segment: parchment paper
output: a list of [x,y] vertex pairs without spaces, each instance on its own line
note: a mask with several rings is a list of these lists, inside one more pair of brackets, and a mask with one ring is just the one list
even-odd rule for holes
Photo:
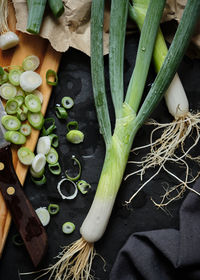
[[[52,16],[50,11],[44,15],[43,23],[41,29],[40,36],[49,40],[53,48],[59,52],[63,52],[67,51],[69,47],[75,48],[89,55],[90,55],[90,16],[91,4],[92,0],[64,0],[65,10],[64,14],[58,19],[56,19]],[[187,0],[167,0],[166,5],[163,16],[162,21],[163,22],[174,20],[178,22],[180,21],[184,8],[186,4]],[[28,16],[26,0],[13,0],[14,6],[16,13],[17,24],[16,29],[26,33],[27,14]],[[108,53],[109,29],[109,1],[105,1],[107,2],[104,23],[104,54]],[[192,41],[198,49],[200,56],[200,20],[198,25]],[[168,37],[169,41],[173,38],[173,33]]]

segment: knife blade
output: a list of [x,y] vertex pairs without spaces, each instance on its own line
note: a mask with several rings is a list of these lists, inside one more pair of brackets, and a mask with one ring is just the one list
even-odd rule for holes
[[0,99],[0,190],[9,209],[13,220],[23,240],[30,257],[35,267],[38,266],[42,259],[45,254],[47,247],[47,236],[46,232],[39,219],[33,207],[28,199],[25,194],[13,167],[12,159],[11,144],[4,139],[5,130],[1,122],[2,116],[6,114],[3,104]]

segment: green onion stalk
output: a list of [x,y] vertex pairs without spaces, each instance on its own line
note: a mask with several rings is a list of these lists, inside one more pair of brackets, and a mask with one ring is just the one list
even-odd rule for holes
[[[192,189],[187,185],[197,178],[198,174],[197,174],[192,181],[188,178],[191,171],[186,161],[187,158],[196,162],[199,162],[200,156],[192,157],[189,152],[198,144],[200,136],[199,131],[200,117],[200,113],[191,112],[189,109],[189,104],[185,90],[177,73],[176,73],[170,85],[164,95],[168,110],[174,119],[171,123],[159,123],[154,120],[149,120],[146,124],[155,126],[150,136],[150,143],[141,147],[137,147],[132,150],[134,152],[144,149],[150,148],[149,153],[140,161],[130,161],[130,162],[139,166],[139,169],[127,175],[125,179],[138,173],[142,179],[147,169],[157,166],[158,170],[153,174],[151,178],[144,182],[140,188],[135,192],[127,202],[129,204],[141,190],[143,188],[163,169],[171,176],[173,176],[179,183],[175,186],[174,186],[164,194],[162,200],[159,204],[154,201],[155,205],[163,208],[173,201],[183,196],[186,189]],[[136,23],[141,31],[144,23],[145,17],[150,0],[132,0],[132,5],[129,3],[129,15]],[[160,70],[167,54],[168,50],[161,28],[159,28],[153,53],[153,60],[156,72]],[[183,180],[166,167],[166,163],[169,161],[185,167],[184,178]],[[187,138],[193,139],[193,143],[186,149],[183,148]],[[161,136],[157,138],[155,134],[158,130],[162,131]],[[181,148],[178,155],[176,152],[177,148]],[[171,199],[167,198],[171,195]]]
[[57,262],[44,272],[46,273],[51,272],[50,278],[55,276],[55,279],[91,279],[92,277],[90,273],[93,259],[95,255],[94,243],[98,241],[103,235],[107,226],[112,210],[122,179],[132,144],[137,132],[158,104],[167,88],[172,80],[183,57],[195,24],[198,18],[200,10],[200,4],[199,0],[188,0],[183,16],[169,51],[157,76],[149,92],[139,110],[139,108],[150,64],[156,37],[165,2],[164,0],[151,0],[147,12],[141,33],[136,60],[135,66],[126,95],[124,100],[123,79],[124,47],[129,0],[112,0],[111,5],[110,28],[110,47],[109,51],[110,85],[116,120],[113,135],[112,132],[109,111],[106,96],[104,73],[103,54],[103,32],[104,0],[93,0],[91,14],[91,66],[93,90],[95,103],[100,130],[104,139],[106,150],[104,162],[97,189],[92,205],[80,229],[81,238],[65,248]]

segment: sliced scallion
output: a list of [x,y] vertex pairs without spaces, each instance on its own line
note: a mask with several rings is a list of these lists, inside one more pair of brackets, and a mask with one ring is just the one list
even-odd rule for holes
[[84,138],[84,136],[83,132],[80,131],[80,130],[72,129],[74,130],[70,130],[66,135],[66,139],[70,142],[74,144],[78,144],[82,142],[83,142]]
[[62,229],[63,233],[67,234],[71,234],[75,229],[75,227],[74,223],[70,222],[66,222],[62,225]]
[[57,148],[59,144],[58,137],[56,134],[50,134],[47,136],[49,136],[51,141],[51,145],[55,148]]
[[58,154],[56,150],[52,147],[51,147],[49,152],[46,156],[46,159],[49,164],[56,164],[58,161]]
[[20,75],[20,85],[22,89],[26,92],[31,92],[35,90],[37,88],[42,84],[42,80],[41,76],[37,73],[33,71],[29,70],[24,72]]
[[59,175],[61,172],[61,168],[59,162],[58,162],[54,164],[48,164],[49,171],[54,175]]
[[47,226],[49,224],[50,220],[50,215],[47,209],[45,208],[47,207],[40,207],[35,210],[35,211],[38,216],[38,217],[40,220],[43,226]]
[[20,128],[20,132],[25,136],[29,136],[30,135],[32,130],[30,125],[27,123],[26,124],[22,124]]
[[78,130],[78,122],[76,121],[71,121],[67,123],[67,129],[68,131],[73,130]]
[[17,97],[9,99],[6,103],[5,110],[7,113],[8,114],[12,114],[10,115],[15,114],[16,114],[18,109],[19,105],[18,101],[15,99]]
[[14,98],[16,95],[17,91],[16,87],[9,83],[5,83],[1,85],[0,90],[0,95],[3,99],[7,100],[11,98]]
[[52,133],[55,128],[56,130],[55,119],[53,118],[45,118],[44,120],[44,124],[42,130],[42,136],[47,136]]
[[79,190],[82,194],[86,194],[91,187],[91,185],[84,180],[81,180],[77,182],[77,186]]
[[21,96],[25,97],[25,94],[23,90],[19,87],[18,86],[16,96]]
[[59,212],[60,208],[58,204],[49,204],[48,209],[48,213],[49,211],[50,215],[55,215]]
[[33,152],[27,147],[23,147],[19,148],[17,152],[18,158],[21,163],[25,165],[31,165],[35,156]]
[[[77,195],[78,194],[78,190],[76,184],[72,181],[66,178],[64,178],[58,183],[57,187],[58,191],[62,198],[62,199],[66,199],[70,200],[74,199]],[[61,187],[64,182],[70,183],[74,188],[74,192],[73,194],[68,196],[64,195],[61,191]]]
[[67,119],[68,115],[66,109],[65,108],[60,106],[56,106],[55,112],[57,117],[60,119]]
[[62,0],[48,0],[48,3],[51,10],[53,14],[56,18],[60,17],[64,12],[64,6]]
[[57,73],[53,70],[49,69],[46,73],[46,81],[48,85],[56,86],[58,82],[58,78]]
[[23,72],[19,69],[12,69],[9,71],[8,78],[11,84],[15,86],[19,86],[20,82],[20,77],[22,73]]
[[44,154],[38,153],[40,154],[37,154],[34,158],[32,162],[32,168],[34,172],[39,173],[44,169],[46,162],[46,156],[45,158]]
[[66,109],[69,109],[73,107],[74,103],[73,99],[70,97],[66,96],[62,98],[61,102],[62,106]]
[[31,165],[30,170],[31,176],[34,178],[40,178],[41,179],[42,178],[44,174],[45,168],[41,169],[40,172],[35,172],[32,167]]
[[4,135],[5,139],[10,142],[17,145],[22,145],[26,143],[26,137],[19,132],[17,131],[7,131]]
[[39,178],[31,176],[31,179],[34,184],[40,186],[44,185],[46,182],[47,181],[45,176],[43,173],[42,177],[37,177]]
[[35,71],[38,67],[40,63],[40,61],[39,57],[34,55],[29,55],[31,56],[28,56],[23,60],[22,65],[23,69],[26,71],[30,70]]
[[49,153],[51,146],[51,141],[49,136],[43,136],[39,138],[37,144],[37,151],[38,155],[40,153],[45,155]]
[[65,175],[67,178],[68,179],[72,181],[76,181],[80,178],[81,174],[81,170],[82,170],[80,162],[73,154],[72,159],[75,167],[76,164],[78,167],[78,171],[77,175],[73,177],[68,175],[67,171],[65,171]]
[[24,102],[24,97],[22,95],[18,95],[13,98],[15,99],[18,103],[19,108]]
[[28,112],[28,120],[32,127],[39,130],[42,128],[44,120],[44,118],[41,112],[37,113]]
[[4,127],[8,130],[14,131],[19,129],[21,125],[21,124],[20,120],[16,117],[14,116],[6,115],[2,117],[1,120],[2,123]]
[[30,94],[26,96],[25,99],[25,105],[27,106],[28,110],[32,112],[37,113],[41,111],[41,104],[40,100],[37,96],[33,94]]
[[33,1],[34,0],[30,1],[26,1],[28,2],[28,19],[27,26],[26,30],[31,33],[34,34],[39,34],[45,9],[47,0]]

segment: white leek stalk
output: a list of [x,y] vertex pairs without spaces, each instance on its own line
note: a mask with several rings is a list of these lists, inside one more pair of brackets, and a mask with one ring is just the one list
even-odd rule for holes
[[15,46],[19,43],[19,38],[16,33],[13,32],[9,29],[7,20],[8,18],[8,0],[1,0],[0,5],[0,47],[2,50],[6,50],[11,48]]

